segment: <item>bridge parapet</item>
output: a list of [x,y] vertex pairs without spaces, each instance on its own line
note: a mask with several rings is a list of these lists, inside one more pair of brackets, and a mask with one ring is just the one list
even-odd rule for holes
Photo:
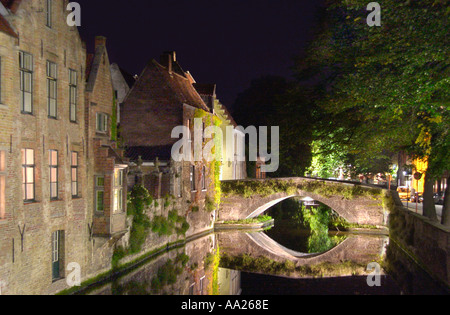
[[306,178],[279,178],[274,179],[227,181],[222,182],[222,202],[219,213],[219,220],[227,221],[244,219],[257,217],[274,205],[286,199],[294,197],[308,197],[318,201],[330,207],[349,222],[363,225],[386,226],[390,207],[394,204],[390,191],[372,185],[368,186],[358,183]]

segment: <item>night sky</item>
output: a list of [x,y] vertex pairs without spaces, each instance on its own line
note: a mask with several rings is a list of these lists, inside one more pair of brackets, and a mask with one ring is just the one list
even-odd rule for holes
[[108,38],[107,45],[111,63],[115,62],[132,74],[139,74],[150,59],[157,59],[165,51],[176,51],[178,61],[185,71],[190,71],[198,83],[216,83],[218,88],[218,97],[227,106],[232,106],[238,93],[249,87],[251,80],[266,75],[279,75],[289,79],[293,62],[292,58],[300,53],[307,43],[317,26],[316,18],[319,6],[324,0],[157,0],[132,0],[124,1],[108,0],[79,0],[82,10],[82,24],[79,29],[82,37],[87,43],[89,52],[93,52],[94,37],[99,34]]

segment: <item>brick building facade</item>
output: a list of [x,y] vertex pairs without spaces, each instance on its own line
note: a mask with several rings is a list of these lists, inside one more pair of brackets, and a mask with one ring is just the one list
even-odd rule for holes
[[[121,109],[121,131],[122,139],[127,148],[126,155],[135,164],[140,161],[140,170],[143,177],[141,182],[157,199],[166,195],[173,196],[181,207],[181,214],[186,217],[191,227],[188,232],[189,236],[212,228],[214,220],[214,210],[211,206],[215,191],[214,182],[214,168],[211,164],[204,161],[198,162],[185,161],[177,162],[172,159],[171,152],[173,145],[181,139],[172,137],[172,131],[175,127],[184,126],[189,128],[193,140],[195,118],[202,117],[203,121],[212,120],[212,112],[204,102],[193,86],[194,80],[190,73],[183,70],[177,60],[175,52],[167,52],[162,55],[159,63],[152,59],[143,71],[126,98]],[[136,176],[132,172],[130,181],[131,185]],[[193,144],[190,149],[193,150]]]
[[[102,44],[101,64],[86,71],[86,49],[76,28],[67,25],[67,1],[1,0],[0,7],[0,216],[0,289],[3,294],[46,294],[58,292],[67,286],[67,277],[73,270],[66,268],[72,263],[79,267],[82,280],[110,267],[112,249],[111,243],[101,242],[106,237],[109,241],[114,234],[125,229],[125,207],[126,185],[114,183],[114,178],[121,178],[117,170],[124,171],[126,167],[111,141],[111,119],[113,115],[113,91],[106,50]],[[94,212],[94,185],[102,175],[104,189],[102,212]],[[106,115],[98,119],[105,131],[100,135],[96,133],[97,109]]]
[[[111,270],[113,253],[118,245],[126,247],[131,234],[132,218],[127,217],[127,190],[137,184],[145,186],[156,201],[147,211],[150,221],[157,217],[169,218],[169,212],[177,211],[177,228],[174,234],[161,236],[151,232],[142,248],[142,253],[151,251],[181,238],[211,230],[214,224],[219,170],[217,163],[204,161],[173,161],[170,150],[179,139],[174,139],[171,134],[174,127],[186,125],[194,138],[194,121],[200,118],[204,127],[214,122],[214,106],[208,106],[194,87],[195,81],[189,72],[185,72],[178,63],[174,52],[163,54],[160,61],[151,61],[136,82],[133,77],[124,77],[122,70],[115,65],[111,66],[106,46],[106,38],[99,36],[95,38],[95,50],[89,55],[76,27],[67,25],[67,0],[0,0],[0,294],[53,294],[70,287],[71,276],[80,272],[81,281],[93,278],[101,273]],[[230,123],[228,115],[222,112],[222,121]],[[127,146],[126,155],[119,147],[118,142]],[[121,140],[117,124],[120,115]],[[202,136],[202,146],[207,142]]]

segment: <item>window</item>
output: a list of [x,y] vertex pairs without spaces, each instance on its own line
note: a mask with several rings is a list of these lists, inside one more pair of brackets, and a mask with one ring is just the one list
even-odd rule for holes
[[196,191],[196,180],[195,180],[196,178],[195,165],[191,165],[190,170],[190,179],[191,187],[191,191]]
[[69,69],[69,103],[70,121],[72,122],[76,122],[77,120],[77,97],[78,93],[77,82],[77,72],[73,70]]
[[58,151],[53,150],[49,150],[49,157],[50,177],[50,199],[53,200],[57,200],[58,198]]
[[106,133],[108,130],[107,126],[108,124],[108,115],[103,113],[97,113],[96,116],[96,130],[97,132]]
[[53,10],[52,6],[53,2],[52,0],[46,0],[46,26],[51,28],[52,26],[52,16]]
[[32,93],[33,63],[33,59],[32,55],[24,52],[19,52],[20,76],[20,99],[21,109],[22,113],[31,114],[33,113],[32,102]]
[[47,61],[47,80],[48,102],[48,117],[56,119],[57,117],[57,65],[54,63]]
[[78,153],[76,152],[72,152],[71,155],[71,189],[72,197],[77,197],[79,196],[78,171]]
[[202,169],[201,186],[203,191],[207,190],[206,189],[206,166],[203,166]]
[[35,177],[34,152],[34,150],[30,149],[22,149],[22,160],[23,182],[23,200],[26,202],[35,201],[35,187],[34,183]]
[[123,169],[120,169],[116,168],[114,174],[114,189],[113,193],[114,199],[114,207],[113,209],[114,213],[123,212]]
[[6,195],[5,197],[6,191],[5,192],[6,187],[6,151],[0,151],[0,220],[5,218],[6,201]]
[[104,176],[96,176],[95,179],[95,206],[96,211],[101,212],[105,211],[104,210],[104,192],[105,180]]
[[64,250],[64,231],[57,231],[52,233],[51,244],[52,242],[52,280],[55,281],[63,278],[62,273],[64,269],[64,261],[63,263],[64,254],[63,256]]

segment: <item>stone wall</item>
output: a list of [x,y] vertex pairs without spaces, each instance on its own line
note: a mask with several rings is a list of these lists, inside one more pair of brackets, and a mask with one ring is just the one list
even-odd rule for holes
[[359,184],[328,181],[305,178],[282,178],[278,179],[256,180],[229,181],[222,184],[224,193],[223,201],[219,213],[219,220],[224,221],[237,220],[256,217],[263,213],[275,204],[292,197],[309,197],[328,206],[349,222],[364,225],[385,226],[387,222],[388,211],[385,207],[386,190],[376,187],[366,187]]
[[396,194],[395,198],[396,204],[390,215],[389,220],[390,237],[398,246],[410,255],[415,262],[437,280],[441,281],[448,286],[450,286],[450,228],[447,228],[437,222],[434,222],[405,208]]

